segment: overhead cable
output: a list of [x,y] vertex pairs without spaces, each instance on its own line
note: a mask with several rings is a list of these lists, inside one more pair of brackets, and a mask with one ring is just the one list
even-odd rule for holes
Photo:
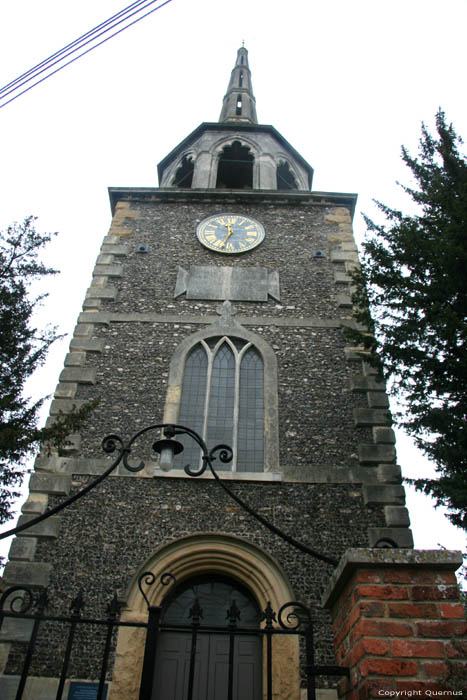
[[[0,108],[5,106],[23,94],[72,63],[123,31],[169,3],[173,0],[138,0],[101,23],[55,53],[0,89]],[[64,60],[114,29],[118,26],[158,2],[159,4],[148,11],[88,48],[64,63]],[[43,73],[47,73],[43,77],[28,85]],[[54,70],[49,70],[57,64],[61,64]],[[12,95],[7,101],[2,102],[8,95]],[[22,91],[16,92],[22,87],[27,85]]]
[[80,45],[87,38],[97,33],[98,30],[103,28],[129,11],[135,6],[142,4],[148,0],[137,0],[133,4],[117,13],[107,20],[98,25],[53,54],[49,57],[1,88],[0,89],[0,96],[9,88],[11,88],[17,84],[23,79],[38,73],[38,70],[46,66],[55,58],[57,58],[67,50]]

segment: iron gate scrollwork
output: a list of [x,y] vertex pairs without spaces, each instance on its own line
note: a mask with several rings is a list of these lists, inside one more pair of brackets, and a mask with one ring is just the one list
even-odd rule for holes
[[[163,607],[151,605],[144,587],[150,587],[157,581],[152,572],[145,572],[139,577],[138,586],[148,608],[148,622],[120,621],[120,605],[115,594],[109,604],[105,618],[84,617],[84,600],[82,592],[72,600],[69,615],[47,615],[48,603],[46,591],[23,586],[14,586],[4,591],[0,599],[0,631],[5,619],[29,620],[31,624],[31,634],[26,646],[23,664],[16,691],[15,700],[22,700],[43,623],[55,623],[66,628],[66,640],[56,693],[55,700],[62,700],[74,649],[75,635],[79,626],[94,625],[103,629],[103,650],[96,692],[96,700],[104,700],[107,675],[110,664],[114,632],[121,627],[146,628],[146,637],[139,700],[166,700],[157,696],[154,685],[158,644],[162,634],[170,632],[190,634],[189,669],[187,692],[181,700],[206,700],[195,696],[196,655],[198,643],[202,635],[214,634],[226,639],[228,644],[228,671],[223,696],[229,700],[234,700],[234,670],[237,638],[248,636],[260,638],[265,658],[265,692],[260,696],[272,700],[273,694],[273,638],[280,636],[293,635],[302,640],[304,648],[301,664],[306,683],[307,700],[315,700],[316,676],[348,676],[348,670],[342,667],[317,665],[314,660],[313,625],[309,608],[299,602],[292,601],[283,605],[276,614],[269,602],[261,615],[260,623],[255,626],[242,624],[241,613],[234,600],[226,609],[225,625],[203,623],[203,608],[196,599],[191,612],[190,622],[186,624],[165,623],[162,615]],[[164,573],[159,580],[164,587],[176,583],[174,576]]]
[[[314,651],[313,625],[310,609],[300,602],[292,601],[284,603],[276,614],[269,601],[261,615],[261,624],[255,627],[250,626],[242,626],[241,613],[234,601],[225,609],[227,624],[221,625],[203,624],[203,609],[197,597],[190,611],[191,623],[183,624],[166,623],[163,619],[161,606],[151,606],[142,587],[143,582],[150,586],[155,582],[155,577],[149,572],[145,572],[139,579],[141,591],[147,603],[149,612],[148,630],[139,700],[166,700],[162,695],[158,695],[154,686],[157,645],[161,634],[169,632],[190,634],[191,640],[187,692],[181,700],[206,700],[195,695],[195,682],[197,643],[201,635],[211,634],[222,635],[228,639],[228,664],[227,685],[223,696],[228,700],[234,700],[234,685],[235,639],[241,635],[256,636],[263,640],[262,647],[265,652],[265,694],[261,693],[261,697],[272,700],[273,696],[273,638],[280,636],[294,636],[303,641],[304,649],[302,668],[306,683],[306,700],[316,700],[316,676],[348,676],[348,669],[340,666],[323,665],[315,664]],[[175,578],[169,574],[165,574],[165,583],[169,583],[169,577],[175,584]]]

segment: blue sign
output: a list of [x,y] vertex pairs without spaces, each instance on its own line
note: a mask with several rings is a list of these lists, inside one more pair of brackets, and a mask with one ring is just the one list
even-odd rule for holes
[[[96,700],[98,692],[99,684],[97,683],[93,683],[70,681],[69,687],[68,700]],[[106,700],[107,696],[108,684],[105,682],[103,696],[103,700]]]

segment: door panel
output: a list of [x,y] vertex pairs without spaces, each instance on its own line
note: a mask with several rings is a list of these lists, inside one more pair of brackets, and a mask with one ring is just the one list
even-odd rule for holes
[[[158,642],[156,663],[152,696],[152,700],[184,700],[188,694],[191,644],[191,633],[162,633],[159,637]],[[208,667],[204,661],[208,655],[209,640],[201,635],[197,639],[197,651],[195,661],[193,688],[193,700],[207,698],[207,677]]]
[[[188,693],[191,641],[191,635],[187,633],[174,633],[164,632],[159,635],[152,700],[186,700]],[[206,634],[200,633],[197,638],[197,648],[195,666],[193,693],[193,700],[228,700],[229,650],[229,637],[225,635]],[[236,636],[234,646],[233,700],[261,700],[261,641],[259,637]]]

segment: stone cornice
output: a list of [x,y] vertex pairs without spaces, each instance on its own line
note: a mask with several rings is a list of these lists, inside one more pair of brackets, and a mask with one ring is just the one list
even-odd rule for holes
[[353,218],[358,194],[351,193],[315,192],[298,191],[258,190],[195,189],[161,188],[142,188],[108,187],[112,216],[118,202],[152,202],[171,203],[206,201],[218,202],[229,206],[233,204],[260,204],[264,203],[277,205],[298,203],[313,206],[338,206],[348,208]]

